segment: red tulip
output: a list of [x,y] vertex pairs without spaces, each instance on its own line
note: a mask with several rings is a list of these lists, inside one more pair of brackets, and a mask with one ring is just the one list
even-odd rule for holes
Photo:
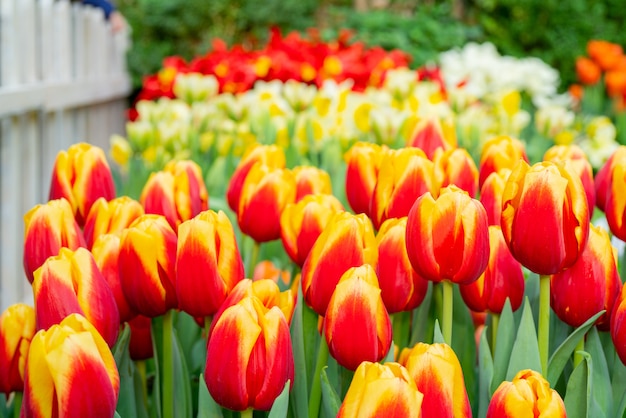
[[616,301],[611,315],[610,330],[611,337],[617,353],[623,364],[626,365],[626,286],[622,286],[622,289]]
[[595,185],[596,201],[596,205],[600,210],[605,211],[606,198],[612,181],[613,167],[613,161],[626,161],[626,146],[620,146],[608,159],[596,174],[594,183]]
[[328,172],[314,166],[297,166],[292,170],[296,181],[296,201],[300,201],[304,196],[312,194],[332,194],[332,186],[330,176]]
[[129,346],[129,353],[132,360],[144,360],[152,358],[154,354],[153,352],[152,333],[151,318],[139,315],[128,321],[131,331]]
[[22,392],[24,388],[24,368],[31,340],[35,334],[35,312],[33,308],[23,303],[10,305],[0,316],[0,392],[8,396],[11,392]]
[[605,208],[604,208],[607,221],[612,233],[622,241],[626,241],[626,154],[620,150],[614,154],[610,166],[608,175],[608,185],[606,193]]
[[138,201],[132,199],[127,196],[123,196],[108,201],[104,198],[100,198],[93,204],[85,222],[84,231],[85,238],[88,248],[92,248],[93,244],[100,235],[119,232],[126,228],[138,217],[144,214],[144,209]]
[[512,170],[516,166],[520,159],[528,163],[528,158],[523,144],[519,139],[504,135],[491,138],[484,143],[481,154],[479,168],[479,187],[481,187],[488,176],[493,172],[497,172],[504,168]]
[[434,164],[434,177],[437,184],[437,189],[451,185],[455,185],[461,189],[466,191],[471,197],[475,196],[478,189],[478,170],[474,161],[466,149],[462,148],[452,148],[445,151],[440,148],[435,153],[433,158]]
[[573,144],[571,145],[556,145],[547,150],[544,155],[544,161],[568,161],[572,169],[581,179],[585,192],[590,210],[595,206],[596,195],[593,174],[593,170],[584,152],[579,146]]
[[508,177],[512,171],[508,169],[504,168],[496,172],[491,173],[485,180],[480,191],[480,200],[486,211],[489,225],[496,225],[500,226],[502,206],[502,198]]
[[416,147],[422,149],[429,159],[433,159],[437,148],[446,151],[457,147],[457,140],[454,126],[438,118],[430,118],[419,121],[415,127],[407,144],[410,147]]
[[356,142],[345,155],[347,167],[346,178],[346,194],[347,200],[350,206],[355,213],[364,213],[369,215],[371,199],[378,176],[378,172],[381,164],[383,153],[386,148],[375,144],[363,142]]

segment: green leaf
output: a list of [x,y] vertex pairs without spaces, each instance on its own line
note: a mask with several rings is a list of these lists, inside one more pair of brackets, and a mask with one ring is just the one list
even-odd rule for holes
[[476,399],[478,395],[478,387],[476,365],[477,354],[476,350],[475,327],[471,314],[461,295],[459,286],[454,286],[453,293],[453,325],[451,346],[457,356],[462,368],[466,388],[469,400],[471,405],[476,405]]
[[560,376],[566,364],[579,343],[587,332],[595,322],[605,311],[601,311],[587,320],[586,322],[579,327],[557,348],[549,359],[547,380],[549,381],[551,387],[555,387]]
[[214,400],[211,396],[207,388],[205,380],[202,374],[199,377],[198,409],[198,413],[197,418],[223,418],[222,409]]
[[440,327],[439,322],[436,318],[435,323],[433,338],[433,343],[445,343],[445,340],[442,334],[441,328]]
[[127,352],[130,340],[130,327],[128,323],[124,323],[123,328],[121,332],[118,336],[117,340],[112,350],[115,361],[119,368],[119,366]]
[[333,387],[330,383],[326,372],[326,368],[324,368],[321,373],[322,402],[322,406],[327,416],[331,417],[335,417],[341,405],[341,400],[337,394]]
[[429,281],[426,295],[420,306],[413,311],[413,317],[411,334],[410,338],[409,347],[413,347],[417,342],[426,341],[426,337],[428,324],[431,319],[429,314],[433,291],[433,287],[432,282]]
[[118,370],[120,382],[120,387],[118,401],[116,409],[123,417],[137,417],[142,416],[138,410],[138,402],[143,403],[143,393],[136,393],[135,378],[136,370],[132,361],[128,350],[130,339],[130,327],[126,322],[122,331],[113,349],[114,357]]
[[114,414],[114,418],[121,418],[120,414],[116,411]]
[[173,378],[174,378],[173,386],[174,392],[174,405],[175,417],[179,417],[184,418],[192,416],[192,399],[190,383],[190,377],[180,342],[178,338],[176,330],[173,330],[172,336],[173,340],[172,350],[174,370]]
[[568,382],[564,402],[568,418],[587,418],[589,415],[589,409],[591,397],[591,358],[587,352],[580,352],[583,356],[583,360],[573,371]]
[[494,371],[490,389],[492,394],[501,382],[505,380],[508,369],[515,336],[515,323],[509,299],[507,298],[501,314],[498,326],[496,346],[494,350]]
[[478,394],[478,416],[482,417],[486,416],[487,409],[491,398],[491,392],[490,388],[493,377],[493,369],[494,371],[493,361],[488,341],[486,336],[488,329],[486,326],[481,334],[479,345],[478,368],[479,391]]
[[395,350],[393,342],[392,343],[386,355],[383,360],[383,363],[392,362],[396,361],[395,360]]
[[626,388],[626,367],[620,360],[615,351],[612,351],[615,357],[613,369],[611,369],[612,373],[612,377],[611,382],[612,386],[613,398],[615,402],[620,402],[618,403],[615,417],[623,417],[626,410],[626,390],[623,388]]
[[285,384],[283,390],[279,396],[275,400],[269,413],[268,418],[286,418],[289,406],[289,392],[291,383],[289,379]]
[[295,370],[294,383],[290,400],[294,416],[299,417],[308,415],[308,382],[303,331],[304,322],[303,321],[303,306],[302,287],[298,286],[298,297],[293,316],[291,327],[291,336]]
[[539,350],[536,330],[529,301],[526,297],[522,316],[513,347],[511,353],[511,357],[507,371],[506,380],[511,381],[516,374],[521,370],[527,369],[531,369],[541,373],[541,361],[539,355]]
[[[588,333],[585,345],[585,349],[591,356],[593,363],[593,372],[592,377],[593,381],[592,392],[593,398],[602,412],[602,415],[612,417],[613,415],[613,396],[609,371],[603,348],[600,339],[599,334],[595,326]],[[599,417],[599,413],[594,413],[593,417]]]

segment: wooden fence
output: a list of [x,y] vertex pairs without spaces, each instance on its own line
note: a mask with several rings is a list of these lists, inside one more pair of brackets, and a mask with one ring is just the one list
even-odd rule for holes
[[52,167],[57,153],[75,143],[84,141],[95,144],[107,150],[110,136],[115,133],[124,134],[126,99],[130,91],[130,81],[125,65],[125,56],[128,44],[128,31],[113,33],[101,10],[65,0],[0,0],[0,310],[17,301],[32,302],[32,291],[23,271],[22,250],[24,229],[23,216],[30,208],[47,200]]

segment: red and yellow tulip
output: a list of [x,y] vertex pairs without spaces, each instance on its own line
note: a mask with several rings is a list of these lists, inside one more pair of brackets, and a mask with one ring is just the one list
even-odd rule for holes
[[607,175],[607,182],[605,206],[604,209],[607,221],[611,232],[621,240],[626,242],[626,147],[620,147],[612,157]]
[[144,210],[139,202],[127,196],[122,196],[108,201],[102,197],[96,200],[88,214],[83,231],[87,246],[90,250],[100,235],[119,232],[128,227],[135,219],[144,214]]
[[347,169],[345,183],[347,200],[349,205],[356,214],[363,213],[369,216],[371,200],[377,180],[383,154],[386,147],[375,144],[364,142],[357,142],[348,151],[345,155]]
[[444,151],[441,147],[435,153],[433,158],[434,166],[434,178],[437,185],[436,190],[450,185],[454,185],[467,192],[472,198],[476,195],[478,188],[478,170],[474,161],[466,149],[462,148],[452,148]]
[[502,198],[508,177],[512,171],[508,169],[504,168],[496,172],[491,173],[485,180],[482,185],[480,192],[480,200],[486,211],[489,225],[496,225],[500,226],[502,206]]
[[427,157],[432,160],[434,158],[436,150],[440,149],[446,151],[457,147],[457,138],[454,126],[438,118],[429,118],[418,121],[407,143],[407,146],[419,148],[424,151]]
[[488,176],[493,172],[497,172],[504,168],[512,169],[516,166],[520,159],[528,163],[528,159],[524,145],[520,140],[506,135],[492,137],[484,143],[481,154],[479,168],[479,187],[481,187]]
[[11,392],[22,392],[24,388],[24,372],[25,364],[31,341],[35,333],[35,310],[31,306],[21,303],[10,305],[0,316],[0,392],[8,396]]
[[331,179],[329,173],[324,170],[314,166],[297,166],[292,170],[296,181],[296,201],[300,201],[304,196],[312,194],[332,194],[332,188]]
[[556,145],[548,149],[544,155],[544,161],[567,161],[572,169],[581,179],[586,195],[590,212],[595,207],[596,195],[594,182],[593,169],[584,152],[579,146],[573,144],[569,145]]
[[610,329],[611,337],[617,353],[623,364],[626,365],[626,286],[622,286],[622,289],[616,301],[615,302],[613,310],[611,314]]

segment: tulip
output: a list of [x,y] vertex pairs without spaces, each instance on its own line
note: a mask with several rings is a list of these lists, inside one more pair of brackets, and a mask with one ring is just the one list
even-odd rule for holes
[[69,147],[67,151],[60,151],[57,155],[53,170],[49,193],[49,200],[64,198],[70,203],[72,210],[78,224],[82,226],[94,202],[101,197],[110,200],[114,198],[116,193],[113,178],[104,152],[101,148],[85,143],[78,143]]
[[118,309],[120,319],[120,323],[127,322],[137,315],[130,307],[123,292],[119,271],[119,258],[121,239],[121,233],[115,233],[113,234],[104,234],[99,236],[96,240],[91,251],[96,264],[102,275],[112,292]]
[[504,168],[496,172],[491,173],[485,180],[480,190],[480,200],[486,211],[489,225],[496,225],[500,226],[502,205],[502,199],[507,179],[511,172],[509,169]]
[[281,282],[285,285],[289,285],[291,282],[291,272],[288,270],[282,270],[278,267],[270,260],[264,260],[256,264],[254,268],[252,280],[256,281],[268,279],[272,281],[277,284]]
[[242,232],[252,238],[257,243],[267,242],[280,238],[280,217],[285,207],[290,203],[295,202],[296,192],[296,183],[292,171],[285,169],[276,169],[259,163],[254,165],[250,170],[242,187],[237,214],[238,223]]
[[479,168],[479,187],[481,187],[488,176],[493,172],[497,172],[504,168],[513,169],[521,159],[528,163],[528,158],[525,151],[523,143],[519,139],[504,135],[491,138],[484,143],[481,154]]
[[73,313],[78,313],[85,317],[98,331],[110,347],[115,344],[119,330],[119,314],[114,296],[105,279],[97,266],[92,254],[84,247],[73,251],[63,247],[57,256],[51,257],[34,273],[33,289],[35,305],[37,329],[47,329],[55,324],[59,324],[64,318]]
[[582,181],[590,211],[594,208],[595,204],[596,196],[593,173],[593,170],[583,150],[578,145],[556,145],[548,149],[544,155],[544,161],[567,161],[575,173],[579,176]]
[[99,198],[93,205],[86,218],[84,229],[84,234],[87,245],[87,247],[91,249],[94,243],[99,236],[104,234],[120,232],[131,224],[135,219],[144,214],[144,210],[139,202],[127,196],[123,196],[108,201],[103,198]]
[[60,324],[54,325],[47,331],[41,330],[34,337],[31,343],[25,370],[24,395],[21,417],[27,418],[64,417],[70,418],[97,417],[112,417],[115,413],[119,392],[119,376],[115,361],[109,348],[96,329],[84,318],[78,314],[72,314],[64,319]]
[[621,290],[622,284],[616,267],[617,251],[612,247],[609,235],[603,228],[590,225],[588,242],[580,256],[573,266],[552,276],[551,281],[551,306],[558,317],[564,322],[573,327],[577,327],[583,324],[589,318],[602,310],[607,310],[596,322],[598,329],[605,331],[609,331],[609,322],[614,303]]
[[300,201],[305,196],[311,194],[332,194],[332,187],[329,173],[321,169],[314,166],[298,166],[293,169],[293,174],[296,181],[296,201]]
[[610,329],[611,337],[617,353],[623,364],[626,365],[626,286],[622,286],[622,289],[616,301],[615,302],[613,310],[611,314]]
[[0,392],[8,396],[11,392],[22,392],[24,388],[24,371],[25,363],[31,341],[35,333],[35,312],[33,308],[22,303],[10,305],[0,316]]
[[210,394],[217,403],[232,410],[242,411],[251,408],[259,410],[269,410],[277,397],[282,391],[287,381],[293,382],[294,374],[294,364],[289,327],[283,314],[277,306],[267,310],[256,297],[246,297],[234,305],[226,309],[214,326],[207,348],[207,358],[204,376]]
[[613,69],[618,65],[620,60],[623,55],[623,50],[621,45],[603,40],[590,40],[587,44],[587,51],[592,60],[598,64],[602,71],[608,71]]
[[280,221],[281,231],[281,239],[287,255],[301,268],[318,237],[326,227],[335,213],[343,210],[342,204],[333,196],[329,194],[313,194],[304,197],[296,203],[288,203],[281,215]]
[[564,403],[559,394],[555,390],[550,388],[548,381],[540,374],[532,370],[527,369],[521,371],[516,374],[512,381],[503,381],[494,393],[489,404],[486,416],[489,418],[513,418],[530,416],[553,417],[561,417],[565,418],[567,416]]
[[429,159],[433,160],[436,150],[440,149],[446,151],[457,147],[457,140],[454,126],[438,118],[422,119],[417,123],[410,138],[407,142],[407,146],[412,147],[416,147],[423,150]]
[[601,76],[601,70],[599,66],[592,60],[588,58],[584,57],[577,57],[575,63],[575,68],[578,80],[585,85],[594,85],[600,80]]
[[626,181],[626,153],[618,149],[611,161],[607,180],[608,186],[606,192],[605,208],[604,208],[607,221],[610,229],[613,234],[622,241],[626,241],[626,195],[625,191]]
[[521,264],[513,257],[503,237],[500,226],[492,225],[489,229],[489,239],[490,251],[488,264],[483,274],[473,283],[460,286],[460,293],[468,307],[475,312],[487,311],[498,314],[502,312],[506,299],[509,298],[512,310],[517,310],[521,305],[524,294],[525,281]]
[[398,218],[407,216],[415,200],[425,193],[430,192],[437,195],[438,190],[433,174],[433,163],[427,159],[423,151],[417,148],[404,148],[399,150],[391,150],[386,153],[382,160],[375,187],[372,195],[369,214],[376,229],[380,228],[383,222],[390,218]]
[[57,255],[60,249],[64,247],[74,250],[80,247],[86,247],[84,236],[74,218],[70,204],[66,199],[50,200],[44,205],[37,205],[24,215],[25,230],[23,263],[26,275],[30,283],[32,283],[34,271],[41,266],[48,257]]
[[414,381],[409,375],[407,370],[398,363],[390,362],[383,364],[368,362],[362,362],[355,372],[352,381],[338,412],[337,418],[372,418],[384,416],[392,418],[421,417],[421,409],[423,396],[418,390]]
[[613,162],[626,161],[626,146],[619,146],[615,152],[611,155],[605,163],[598,171],[595,177],[595,181],[596,205],[600,210],[605,211],[606,202],[606,198],[612,182],[613,168]]
[[204,317],[212,315],[217,311],[233,287],[244,278],[244,268],[232,224],[223,211],[216,212],[208,210],[202,212],[192,219],[184,222],[179,226],[176,259],[176,292],[180,309],[195,317]]
[[235,212],[238,212],[239,206],[239,202],[242,188],[249,171],[256,162],[260,162],[273,168],[285,168],[286,161],[283,149],[275,145],[264,145],[256,144],[248,149],[239,163],[229,181],[227,192],[227,199],[229,207]]
[[354,215],[348,212],[338,212],[330,221],[313,246],[302,268],[302,287],[304,299],[309,306],[320,316],[324,316],[330,299],[335,287],[344,273],[352,267],[357,267],[367,263],[376,267],[378,256],[378,249],[372,224],[364,214]]
[[372,266],[366,264],[361,266],[351,268],[344,273],[331,296],[326,313],[323,327],[329,352],[338,363],[347,369],[354,370],[364,361],[376,362],[382,360],[389,350],[392,340],[391,322],[380,294],[381,293],[375,271]]
[[177,242],[176,234],[164,217],[160,215],[145,214],[138,218],[122,233],[118,263],[121,284],[124,295],[131,309],[138,313],[152,318],[164,314],[170,309],[177,307],[177,300],[175,282],[175,266]]
[[363,213],[369,215],[370,203],[374,190],[382,160],[383,151],[385,148],[375,144],[363,142],[356,142],[345,155],[347,167],[346,176],[346,197],[349,205],[355,213]]
[[131,333],[129,345],[129,353],[132,360],[144,360],[152,358],[154,354],[153,351],[152,335],[151,318],[139,315],[128,321],[130,327]]
[[474,161],[466,149],[462,148],[455,148],[444,151],[442,149],[438,149],[433,158],[434,164],[434,175],[437,185],[437,189],[451,185],[455,185],[461,189],[466,191],[471,197],[475,196],[478,189],[478,170]]
[[379,251],[379,256],[376,271],[383,301],[387,310],[390,314],[403,311],[409,311],[419,306],[424,299],[428,288],[428,281],[421,277],[413,268],[408,257],[406,246],[406,235],[407,217],[396,219],[389,219],[383,223],[377,235],[377,240]]
[[421,410],[422,417],[472,417],[471,408],[465,386],[463,374],[458,358],[450,346],[442,343],[431,344],[417,343],[413,348],[404,348],[400,354],[399,363],[407,369],[409,374],[414,380],[419,391],[424,395]]
[[201,212],[208,209],[208,195],[202,175],[201,169],[197,163],[189,160],[169,162],[162,171],[151,174],[141,193],[140,201],[144,208],[146,213],[164,215],[175,232],[181,223],[192,218]]

